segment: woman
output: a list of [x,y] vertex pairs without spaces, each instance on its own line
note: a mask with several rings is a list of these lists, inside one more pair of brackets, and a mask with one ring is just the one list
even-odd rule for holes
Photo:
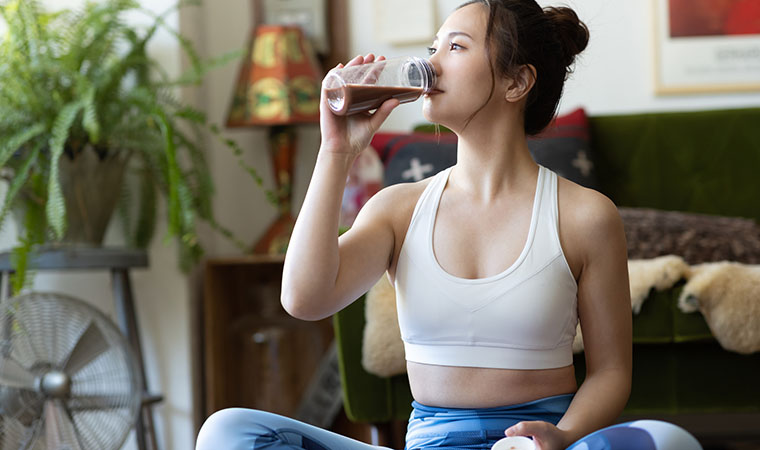
[[[631,319],[625,235],[615,205],[603,195],[558,177],[532,160],[525,137],[541,132],[553,119],[570,65],[588,43],[588,31],[570,8],[542,8],[532,0],[484,0],[465,3],[446,19],[429,50],[438,78],[436,90],[424,96],[425,119],[448,127],[458,135],[457,164],[427,180],[390,186],[369,199],[349,231],[337,238],[341,199],[350,166],[398,103],[389,99],[373,114],[344,117],[331,114],[323,96],[321,106],[322,142],[313,176],[289,245],[283,275],[282,305],[293,317],[316,321],[331,316],[361,296],[385,273],[394,282],[414,404],[407,432],[407,448],[488,448],[503,436],[530,436],[541,450],[559,450],[612,423],[627,402],[631,383]],[[237,409],[214,414],[201,430],[197,448],[298,448],[357,449],[374,447],[269,413]],[[587,372],[585,382],[577,389],[572,362],[571,344],[579,318],[583,327]],[[348,66],[374,62],[373,54],[355,57]],[[598,442],[611,440],[597,433],[582,442]]]

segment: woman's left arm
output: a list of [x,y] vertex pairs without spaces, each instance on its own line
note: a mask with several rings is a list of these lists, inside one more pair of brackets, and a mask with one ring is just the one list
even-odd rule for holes
[[563,449],[587,434],[610,425],[622,411],[629,397],[631,384],[632,358],[632,321],[627,262],[627,248],[622,221],[615,205],[608,199],[600,194],[595,193],[593,201],[585,203],[584,211],[575,211],[571,228],[578,231],[572,233],[582,258],[582,267],[578,280],[578,311],[582,329],[586,364],[586,376],[567,411],[556,427],[546,422],[523,422],[507,429],[507,435],[526,435],[533,436],[541,450]]

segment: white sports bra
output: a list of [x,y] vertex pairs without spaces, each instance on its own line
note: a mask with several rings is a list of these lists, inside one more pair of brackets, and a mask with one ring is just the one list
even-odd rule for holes
[[395,285],[399,323],[407,360],[419,363],[450,366],[514,369],[547,369],[572,365],[572,344],[578,320],[577,305],[577,284],[565,258],[560,244],[558,226],[557,174],[540,165],[528,239],[520,255],[513,265],[501,273],[487,278],[467,279],[454,276],[445,271],[436,260],[433,249],[433,228],[440,200],[451,170],[447,169],[435,175],[418,200],[397,263]]

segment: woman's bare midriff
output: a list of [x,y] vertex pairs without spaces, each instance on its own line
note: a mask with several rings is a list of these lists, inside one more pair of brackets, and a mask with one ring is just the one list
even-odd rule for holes
[[407,371],[413,397],[419,403],[429,406],[457,408],[486,408],[519,404],[542,398],[564,394],[574,393],[577,389],[573,365],[554,369],[532,370],[516,370],[441,366],[407,362]]

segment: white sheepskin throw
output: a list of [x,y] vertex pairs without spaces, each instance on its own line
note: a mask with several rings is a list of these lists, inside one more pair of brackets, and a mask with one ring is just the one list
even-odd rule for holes
[[384,377],[388,377],[406,372],[405,350],[401,338],[397,315],[395,291],[387,276],[383,276],[367,293],[365,309],[366,323],[364,330],[362,357],[362,364],[367,372]]
[[[689,266],[680,256],[668,255],[651,259],[629,260],[628,265],[632,311],[635,315],[640,312],[643,302],[648,298],[652,290],[662,291],[670,288],[680,280],[685,277],[689,270]],[[583,351],[583,340],[580,323],[578,325],[573,345],[573,353],[579,353]]]
[[690,267],[681,257],[673,255],[668,255],[651,259],[629,260],[628,265],[632,309],[633,313],[638,314],[645,299],[649,297],[651,290],[662,291],[669,289],[682,279],[689,273]]
[[[399,330],[394,289],[384,275],[367,294],[365,310],[366,320],[363,341],[362,364],[366,371],[379,376],[388,377],[406,372],[405,353]],[[689,267],[681,257],[669,255],[651,259],[629,261],[629,273],[632,309],[634,313],[638,313],[644,300],[648,297],[652,288],[660,291],[670,288],[688,273]],[[583,350],[583,342],[579,324],[573,346],[573,351],[577,353]]]
[[747,265],[731,262],[718,262],[693,266],[678,302],[679,308],[685,313],[700,311],[713,334],[724,349],[745,354],[760,351],[760,265]]

